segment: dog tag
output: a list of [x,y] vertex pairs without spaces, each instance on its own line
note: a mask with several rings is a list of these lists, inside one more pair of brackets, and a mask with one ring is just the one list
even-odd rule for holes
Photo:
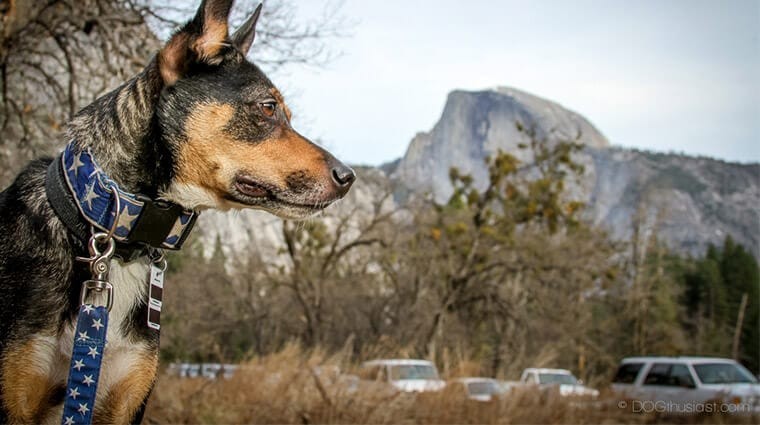
[[148,327],[156,330],[160,330],[160,315],[162,304],[162,298],[164,278],[164,271],[155,264],[151,264],[150,273],[148,310],[147,323]]

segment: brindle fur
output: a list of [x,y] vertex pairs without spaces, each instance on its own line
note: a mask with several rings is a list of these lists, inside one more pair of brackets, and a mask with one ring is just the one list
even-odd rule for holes
[[[300,218],[313,214],[344,195],[354,180],[354,172],[290,127],[290,113],[279,92],[259,68],[244,58],[254,38],[259,9],[233,36],[228,36],[227,22],[232,0],[203,0],[194,19],[177,32],[137,76],[80,111],[68,125],[66,141],[73,140],[80,148],[88,148],[106,173],[126,190],[170,201],[192,209],[260,208],[284,217]],[[69,233],[50,207],[45,192],[45,177],[50,158],[32,161],[0,196],[0,336],[0,423],[59,423],[73,330],[76,319],[81,282],[89,278],[87,266],[72,259],[85,253],[84,242]],[[146,326],[145,278],[149,262],[143,257],[130,264],[112,260],[112,278],[118,298],[112,316],[101,381],[94,412],[96,423],[131,422],[148,396],[155,379],[158,351],[158,336]]]

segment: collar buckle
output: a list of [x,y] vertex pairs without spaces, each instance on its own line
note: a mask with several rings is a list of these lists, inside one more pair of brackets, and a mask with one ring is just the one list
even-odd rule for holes
[[[144,203],[141,213],[133,226],[128,238],[131,241],[138,241],[153,247],[161,247],[164,242],[173,230],[178,219],[183,213],[183,208],[179,205],[163,201],[155,200],[141,194],[137,194],[136,199]],[[179,242],[175,248],[179,250]],[[195,223],[189,223],[188,226],[192,226]]]

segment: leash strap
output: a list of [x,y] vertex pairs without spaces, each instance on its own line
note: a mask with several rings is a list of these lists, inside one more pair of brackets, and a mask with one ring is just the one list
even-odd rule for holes
[[91,424],[95,399],[106,340],[108,320],[108,312],[106,307],[89,304],[80,305],[66,391],[62,421],[62,425]]
[[[106,231],[116,225],[113,238],[122,243],[143,243],[149,246],[173,250],[179,249],[191,231],[197,216],[196,212],[182,209],[179,205],[153,200],[145,196],[124,191],[102,171],[88,150],[78,150],[73,142],[67,145],[60,158],[60,163],[65,183],[74,200],[81,216],[91,225],[100,231]],[[116,196],[119,197],[121,207],[117,214],[113,214]]]

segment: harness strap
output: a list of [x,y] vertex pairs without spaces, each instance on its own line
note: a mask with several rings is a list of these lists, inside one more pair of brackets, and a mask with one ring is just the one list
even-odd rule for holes
[[80,306],[78,317],[66,391],[63,414],[61,421],[62,425],[91,424],[103,355],[106,344],[108,313],[106,307],[100,306],[95,307],[90,304],[84,304]]

